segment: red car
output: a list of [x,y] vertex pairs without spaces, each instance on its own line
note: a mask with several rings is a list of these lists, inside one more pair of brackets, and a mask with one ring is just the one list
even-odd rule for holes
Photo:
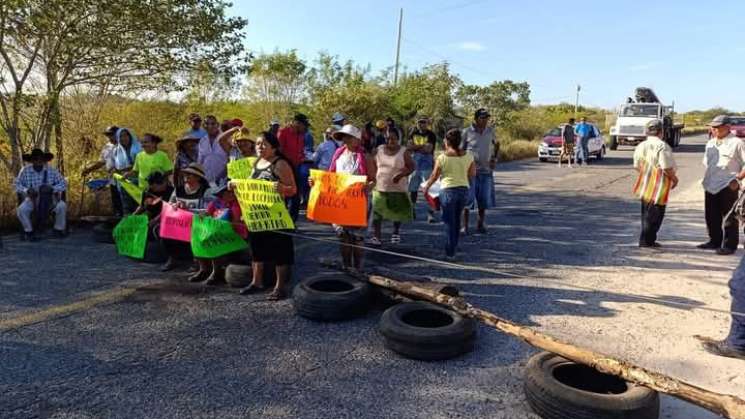
[[736,135],[736,136],[741,138],[745,138],[745,117],[741,116],[729,116],[730,121],[731,129],[732,134]]

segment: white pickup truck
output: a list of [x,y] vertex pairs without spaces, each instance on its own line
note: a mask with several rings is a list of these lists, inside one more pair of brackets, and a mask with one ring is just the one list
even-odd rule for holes
[[662,139],[672,147],[677,147],[680,142],[681,135],[684,124],[673,124],[674,106],[664,106],[650,88],[636,88],[636,99],[629,98],[627,102],[619,107],[616,122],[610,129],[610,150],[616,150],[619,145],[630,145],[634,146],[646,139],[645,128],[648,122],[660,119],[663,123],[664,134]]

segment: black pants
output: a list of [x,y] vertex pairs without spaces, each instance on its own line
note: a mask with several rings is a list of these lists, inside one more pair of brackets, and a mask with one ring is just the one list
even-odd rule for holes
[[120,193],[116,186],[117,185],[109,185],[111,195],[112,207],[115,216],[121,217],[123,214],[123,208]]
[[641,201],[641,219],[642,227],[639,239],[639,245],[646,246],[652,246],[657,240],[657,235],[663,221],[666,209],[666,205],[657,205]]
[[738,197],[738,191],[733,191],[731,188],[727,187],[715,194],[705,192],[705,215],[708,234],[710,243],[719,246],[730,249],[736,249],[739,241],[739,228],[737,219],[732,215],[724,222],[724,228],[722,228],[722,223],[725,216],[732,208]]

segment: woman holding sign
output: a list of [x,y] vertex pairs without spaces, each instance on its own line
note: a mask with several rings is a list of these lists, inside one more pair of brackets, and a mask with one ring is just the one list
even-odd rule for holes
[[377,246],[381,245],[381,229],[383,220],[394,221],[394,231],[391,237],[391,244],[400,244],[400,223],[412,220],[412,204],[408,192],[408,176],[415,170],[415,164],[410,152],[401,146],[398,131],[392,130],[387,133],[386,144],[378,146],[375,155],[375,161],[377,168],[376,184],[373,193],[373,215],[374,235],[370,243]]
[[[332,159],[329,171],[354,175],[363,175],[367,177],[367,188],[374,186],[377,171],[375,161],[365,151],[362,145],[360,129],[348,123],[333,134],[334,139],[344,142],[344,146],[337,149]],[[365,238],[366,227],[354,227],[333,225],[341,241],[340,249],[344,268],[362,269],[363,252],[361,246]]]
[[[287,297],[286,285],[288,281],[291,267],[294,263],[294,246],[292,236],[273,231],[263,231],[259,232],[252,232],[249,237],[252,254],[252,283],[241,290],[240,294],[245,295],[260,292],[264,289],[263,281],[264,271],[264,266],[266,262],[274,263],[276,274],[276,286],[268,299],[273,300],[281,300]],[[253,169],[252,178],[274,182],[278,193],[285,198],[289,198],[297,194],[297,187],[292,166],[279,150],[280,145],[276,136],[269,132],[263,132],[257,137],[256,148],[259,157]]]
[[428,195],[430,187],[440,178],[442,188],[439,195],[442,210],[442,220],[445,226],[445,246],[446,260],[453,261],[460,234],[460,216],[468,200],[469,179],[476,175],[476,169],[472,155],[460,149],[461,139],[461,132],[457,129],[451,129],[445,135],[445,152],[439,155],[436,160],[433,172],[423,189],[424,195]]

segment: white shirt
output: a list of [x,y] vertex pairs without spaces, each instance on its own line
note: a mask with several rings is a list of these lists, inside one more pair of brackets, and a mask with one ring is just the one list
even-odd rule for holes
[[648,136],[646,140],[639,144],[635,149],[633,157],[635,169],[639,167],[642,160],[649,164],[662,169],[677,169],[677,166],[673,156],[672,148],[666,143],[656,136]]
[[105,167],[107,171],[111,171],[114,167],[114,162],[113,158],[114,152],[116,145],[111,143],[112,142],[107,142],[104,146],[101,152],[100,159],[105,162]]
[[728,186],[745,167],[745,146],[742,140],[734,136],[730,135],[720,140],[713,138],[707,142],[703,159],[703,163],[706,168],[705,176],[702,181],[702,185],[706,191],[712,194],[716,194]]

